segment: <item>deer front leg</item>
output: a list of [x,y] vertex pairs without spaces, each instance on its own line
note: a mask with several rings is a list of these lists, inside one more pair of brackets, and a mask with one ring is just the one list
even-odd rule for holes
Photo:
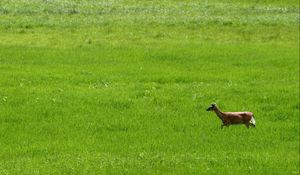
[[223,124],[221,126],[221,130],[224,126],[229,127],[230,123],[230,121],[223,121]]
[[223,128],[225,125],[226,124],[222,124],[221,127],[222,130]]
[[227,122],[223,122],[222,126],[221,124],[221,128],[222,130],[224,126],[228,127],[229,125],[229,123]]

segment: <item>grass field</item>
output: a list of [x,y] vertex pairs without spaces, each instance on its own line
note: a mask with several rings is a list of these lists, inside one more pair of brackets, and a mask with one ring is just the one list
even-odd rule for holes
[[[201,1],[191,0],[179,1],[175,0],[153,1],[119,0],[98,1],[88,0],[0,0],[0,174],[193,174],[299,174],[299,2],[295,0],[284,1],[278,0],[225,0]],[[223,111],[253,111],[256,117],[257,127],[248,129],[242,125],[220,129],[221,122],[214,114],[204,111],[212,102],[216,102]]]

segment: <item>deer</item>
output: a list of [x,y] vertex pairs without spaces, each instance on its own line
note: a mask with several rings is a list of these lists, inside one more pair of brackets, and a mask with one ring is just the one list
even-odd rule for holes
[[254,127],[256,126],[254,116],[255,115],[251,112],[223,112],[219,109],[215,103],[210,104],[212,105],[205,111],[214,111],[219,118],[220,118],[222,122],[221,129],[225,126],[229,127],[229,125],[241,124],[245,124],[248,129],[250,125],[251,126]]

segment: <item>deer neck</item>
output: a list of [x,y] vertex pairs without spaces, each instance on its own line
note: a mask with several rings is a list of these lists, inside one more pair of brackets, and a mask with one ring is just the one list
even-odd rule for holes
[[223,112],[222,112],[216,107],[215,106],[214,111],[219,118],[223,121]]

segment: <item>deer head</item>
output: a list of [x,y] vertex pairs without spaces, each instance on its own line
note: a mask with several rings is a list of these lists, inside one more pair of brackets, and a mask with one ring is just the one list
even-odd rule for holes
[[213,111],[215,108],[216,107],[216,103],[212,103],[210,107],[205,110],[208,111]]

